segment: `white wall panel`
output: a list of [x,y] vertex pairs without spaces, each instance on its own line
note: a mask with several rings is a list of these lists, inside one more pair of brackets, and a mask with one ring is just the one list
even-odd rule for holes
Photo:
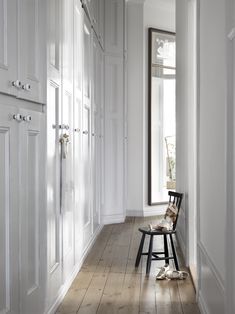
[[[226,60],[225,37],[225,1],[208,1],[200,4],[200,135],[200,148],[200,157],[199,161],[200,167],[200,179],[199,183],[200,189],[200,200],[199,204],[200,212],[200,239],[223,279],[225,278],[225,245],[226,193],[226,91]],[[220,196],[211,207],[211,202],[214,200],[215,194]],[[211,5],[213,5],[213,15],[210,14]],[[213,224],[211,224],[211,217],[213,217]],[[218,45],[218,40],[222,43]],[[207,228],[210,224],[210,229]]]

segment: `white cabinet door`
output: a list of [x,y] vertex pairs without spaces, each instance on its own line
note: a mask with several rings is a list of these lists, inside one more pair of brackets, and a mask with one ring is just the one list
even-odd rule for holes
[[25,121],[21,122],[19,134],[20,152],[19,156],[20,162],[19,179],[20,197],[20,213],[19,217],[20,231],[20,285],[21,313],[28,314],[41,314],[45,307],[46,285],[46,225],[45,194],[45,167],[44,132],[45,126],[44,115],[43,113],[26,110],[20,110],[20,113]]
[[123,0],[105,0],[105,49],[107,53],[111,53],[121,55],[123,55],[123,44],[124,32],[123,34],[124,28],[123,26],[124,22],[124,5]]
[[16,108],[0,104],[0,145],[1,149],[0,158],[0,228],[0,307],[0,313],[15,314],[19,314],[19,307],[18,309],[19,300],[18,293],[19,295],[18,284],[19,273],[18,256],[19,251],[18,240],[19,221],[18,212],[18,132],[18,122],[12,118],[17,112]]
[[62,255],[63,261],[63,281],[66,281],[73,271],[74,263],[74,192],[73,159],[73,0],[63,0],[63,27],[62,54],[63,58],[62,67],[62,94],[61,130],[60,137],[61,138],[65,139],[61,147],[61,203],[63,239],[63,251]]
[[60,205],[61,200],[60,195],[60,154],[59,150],[60,146],[59,141],[59,127],[61,116],[61,65],[62,61],[61,52],[62,33],[61,26],[61,13],[62,9],[60,0],[49,0],[47,9],[48,13],[48,69],[47,92],[47,176],[47,218],[48,222],[47,226],[48,248],[48,267],[47,271],[48,275],[48,288],[47,307],[51,306],[54,302],[57,296],[59,290],[62,284],[62,247],[61,243],[62,239],[61,216]]
[[83,63],[83,94],[82,117],[82,166],[81,201],[81,205],[83,216],[84,245],[88,243],[91,237],[92,233],[92,226],[91,197],[92,193],[91,188],[91,82],[92,60],[92,41],[91,28],[88,20],[86,16],[84,16],[83,31],[83,40],[84,44],[83,49],[83,54],[84,58]]
[[99,44],[95,36],[93,38],[93,82],[92,113],[92,174],[93,196],[92,198],[93,202],[93,228],[95,231],[98,227],[100,222],[100,210],[101,194],[100,196],[101,188],[100,180],[101,174],[101,155],[100,157],[101,149],[101,136],[101,102],[102,80],[101,74],[102,72],[102,52]]
[[45,0],[21,0],[19,3],[18,11],[19,24],[18,41],[19,45],[18,66],[19,70],[18,77],[22,83],[22,87],[19,91],[18,96],[20,98],[29,100],[41,103],[45,103],[46,75],[46,36],[45,38],[46,30],[45,26],[46,24],[46,17]]
[[72,96],[68,91],[64,91],[63,99],[62,114],[62,129],[60,133],[60,139],[64,139],[64,143],[61,146],[60,156],[61,170],[60,176],[61,178],[61,202],[62,222],[63,250],[63,280],[65,281],[71,273],[73,269],[74,265],[74,186],[73,163],[73,101]]
[[106,56],[105,59],[105,82],[106,86],[105,93],[105,203],[104,214],[108,215],[112,214],[123,218],[124,213],[123,192],[124,178],[123,176],[124,172],[124,127],[123,123],[124,109],[123,102],[124,104],[123,85],[123,59],[121,58]]
[[83,64],[83,11],[81,5],[80,0],[75,0],[74,17],[74,116],[74,124],[73,128],[74,140],[74,202],[74,211],[75,243],[75,259],[77,264],[82,256],[82,245],[83,241],[82,224],[82,219],[80,203],[81,191],[81,128],[81,120],[82,100],[83,84],[82,86]]
[[17,5],[15,0],[11,1],[5,0],[0,0],[0,92],[7,93],[7,94],[16,95],[17,91],[17,87],[12,86],[12,82],[16,82],[18,80],[17,75],[17,13]]
[[61,107],[60,94],[60,90],[59,79],[57,83],[51,79],[48,83],[48,96],[47,117],[47,200],[48,238],[48,293],[49,291],[48,299],[49,305],[53,302],[62,283],[62,265],[61,242],[61,223],[60,200],[60,164],[59,141],[59,119]]

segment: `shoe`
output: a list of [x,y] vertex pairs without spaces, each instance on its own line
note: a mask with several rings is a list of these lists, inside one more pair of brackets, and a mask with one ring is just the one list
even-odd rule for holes
[[167,272],[166,270],[165,277],[166,278],[172,280],[177,279],[181,280],[185,280],[189,275],[187,272],[183,271],[172,270],[168,270]]
[[162,280],[166,278],[166,272],[169,271],[169,265],[165,265],[164,267],[161,267],[156,277],[156,280]]

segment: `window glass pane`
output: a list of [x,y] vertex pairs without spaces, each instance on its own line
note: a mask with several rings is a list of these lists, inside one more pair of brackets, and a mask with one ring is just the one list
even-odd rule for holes
[[153,32],[152,35],[152,63],[154,64],[158,64],[164,66],[175,67],[175,36],[171,34],[165,33],[161,33]]

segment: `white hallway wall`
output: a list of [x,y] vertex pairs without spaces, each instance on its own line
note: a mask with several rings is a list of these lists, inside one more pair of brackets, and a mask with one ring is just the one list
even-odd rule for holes
[[127,89],[128,125],[128,146],[127,189],[127,215],[136,215],[138,216],[156,214],[158,212],[162,212],[162,207],[152,206],[148,206],[147,191],[148,193],[148,174],[147,170],[148,164],[148,146],[147,142],[148,136],[148,97],[147,93],[148,43],[148,27],[156,28],[171,31],[175,31],[175,9],[173,0],[164,1],[162,0],[129,0],[127,4]]
[[[226,78],[226,60],[225,1],[217,0],[209,0],[200,3],[200,81],[199,85],[200,91],[200,119],[199,148],[200,152],[199,157],[199,217],[198,239],[199,257],[199,274],[200,278],[199,289],[199,301],[212,313],[224,313],[224,307],[225,262],[225,230],[226,208],[226,101],[227,93]],[[213,6],[213,14],[210,13]]]
[[[198,135],[198,185],[197,204],[198,226],[197,232],[198,264],[198,290],[199,302],[202,313],[235,313],[230,301],[230,312],[225,299],[230,300],[234,292],[232,289],[226,289],[228,286],[229,272],[225,273],[226,265],[225,256],[231,256],[230,248],[226,249],[226,230],[227,194],[230,198],[227,188],[227,169],[226,162],[232,148],[227,145],[227,129],[229,125],[227,117],[227,92],[228,88],[226,67],[227,59],[226,43],[227,39],[226,24],[226,0],[209,0],[200,2],[200,7],[198,13],[198,30],[199,34],[198,67],[199,71],[198,90]],[[184,209],[186,213],[185,218],[181,220],[182,241],[187,248],[186,227],[189,221],[188,213],[190,212],[189,204],[190,192],[190,154],[187,153],[190,143],[188,134],[191,132],[188,118],[191,114],[192,104],[188,102],[188,89],[189,85],[187,45],[188,25],[188,0],[177,0],[176,15],[176,28],[178,49],[177,62],[177,84],[178,134],[180,138],[178,149],[178,155],[177,171],[181,173],[177,188],[181,189],[185,194]]]

